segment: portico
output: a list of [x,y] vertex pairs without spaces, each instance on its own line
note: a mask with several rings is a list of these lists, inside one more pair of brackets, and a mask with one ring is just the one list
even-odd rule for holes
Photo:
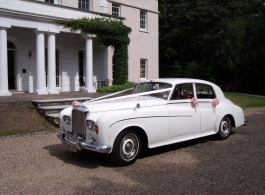
[[[65,29],[57,23],[58,19],[66,19],[69,17],[79,18],[85,14],[78,11],[71,11],[71,16],[64,14],[65,18],[59,18],[58,13],[62,13],[68,10],[61,7],[53,7],[43,4],[40,5],[35,3],[15,0],[11,1],[6,1],[6,10],[13,8],[14,4],[23,4],[24,6],[19,7],[14,13],[1,16],[0,29],[0,96],[11,96],[8,72],[9,70],[7,53],[8,49],[7,45],[8,37],[17,41],[20,46],[17,50],[13,57],[15,70],[14,75],[15,90],[20,91],[25,91],[39,95],[54,94],[58,94],[62,91],[78,91],[79,87],[79,78],[81,74],[86,79],[84,91],[88,93],[97,92],[93,81],[93,77],[101,78],[101,72],[105,72],[103,69],[107,67],[106,50],[100,50],[101,46],[93,45],[93,36],[83,36],[77,32],[74,34]],[[35,9],[31,9],[33,16],[24,15],[24,19],[20,17],[22,11],[26,13],[28,8],[33,6],[38,7],[38,12],[34,13]],[[78,54],[79,51],[84,51],[84,59],[79,59]],[[53,10],[49,16],[45,16],[47,7]],[[93,17],[92,13],[86,13],[87,17]],[[83,64],[81,69],[81,60]],[[57,16],[52,16],[53,13]],[[3,25],[2,21],[6,22]]]

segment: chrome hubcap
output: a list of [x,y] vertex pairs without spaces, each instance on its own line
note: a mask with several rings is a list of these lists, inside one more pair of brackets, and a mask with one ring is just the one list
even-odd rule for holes
[[223,137],[225,137],[230,133],[231,125],[230,120],[228,118],[224,118],[221,123],[220,128],[220,132]]
[[137,155],[139,148],[139,141],[137,137],[133,134],[127,134],[122,140],[120,146],[120,153],[122,158],[127,161],[131,160]]

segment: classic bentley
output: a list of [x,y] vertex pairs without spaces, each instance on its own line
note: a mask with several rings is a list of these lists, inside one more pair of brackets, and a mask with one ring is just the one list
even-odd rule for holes
[[184,141],[215,134],[218,139],[226,139],[230,134],[232,127],[237,127],[248,124],[242,109],[226,99],[221,89],[216,85],[210,82],[196,79],[190,79],[178,78],[176,79],[158,79],[150,80],[138,83],[132,90],[131,94],[107,99],[107,96],[81,103],[74,101],[72,106],[61,111],[60,116],[60,131],[58,136],[61,140],[64,147],[73,152],[88,150],[108,154],[113,162],[120,166],[128,165],[134,163],[140,154],[142,147],[152,148]]

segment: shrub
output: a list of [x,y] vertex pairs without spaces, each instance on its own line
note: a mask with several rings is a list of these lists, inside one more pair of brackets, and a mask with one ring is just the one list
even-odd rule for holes
[[120,91],[134,87],[137,84],[133,82],[126,82],[125,84],[119,85],[108,86],[102,87],[97,89],[97,92],[101,92],[112,93]]

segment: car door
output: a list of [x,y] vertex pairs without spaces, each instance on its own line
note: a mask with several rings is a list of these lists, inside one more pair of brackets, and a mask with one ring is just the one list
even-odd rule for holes
[[183,136],[201,132],[200,131],[200,113],[198,109],[198,108],[193,105],[191,100],[194,96],[194,88],[192,83],[185,83],[181,84],[177,84],[174,88],[172,92],[171,96],[168,102],[167,107],[169,115],[170,129],[170,138],[179,136]]
[[198,107],[200,111],[201,119],[201,130],[199,131],[206,131],[213,130],[215,127],[216,122],[217,118],[215,114],[215,110],[213,107],[212,103],[214,99],[216,96],[213,88],[211,85],[200,83],[196,83],[195,86],[196,90],[196,94],[198,101]]

